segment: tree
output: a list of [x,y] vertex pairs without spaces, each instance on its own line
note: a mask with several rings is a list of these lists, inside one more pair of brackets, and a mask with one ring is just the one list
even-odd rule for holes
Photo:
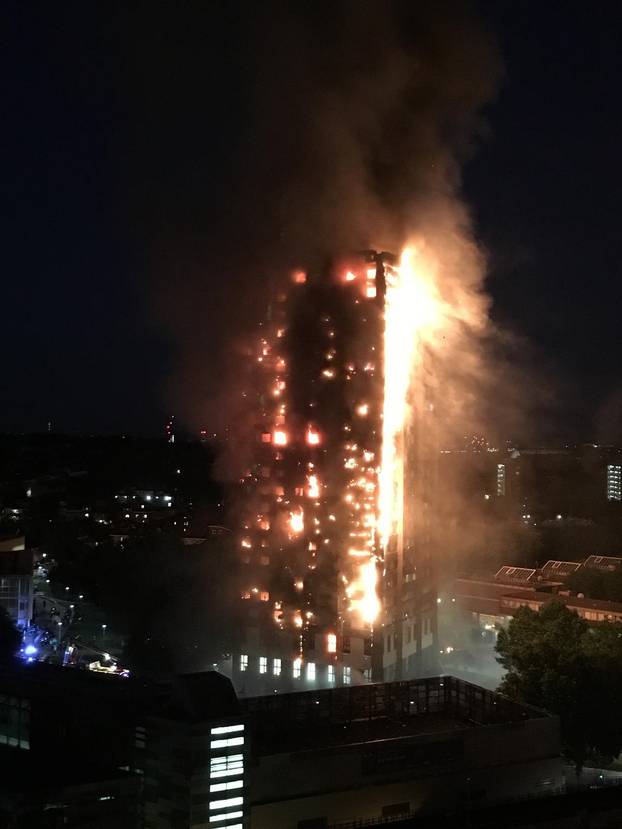
[[21,641],[21,634],[11,620],[5,608],[0,605],[0,662],[5,662],[11,659],[17,654]]
[[500,631],[497,643],[498,660],[507,672],[499,690],[511,698],[546,709],[559,716],[565,753],[574,763],[579,774],[590,753],[611,759],[618,754],[622,745],[622,729],[618,723],[621,698],[622,660],[622,625],[603,625],[591,628],[586,621],[557,601],[552,601],[538,613],[526,607],[519,609],[506,630]]

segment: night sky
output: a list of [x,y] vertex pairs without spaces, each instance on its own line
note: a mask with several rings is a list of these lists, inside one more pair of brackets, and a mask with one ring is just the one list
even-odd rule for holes
[[[9,3],[9,31],[4,44],[2,153],[3,381],[0,387],[0,430],[44,430],[51,419],[55,431],[158,433],[173,404],[180,338],[199,337],[205,358],[194,363],[197,378],[215,357],[210,345],[210,329],[221,324],[210,300],[210,281],[223,277],[215,272],[205,277],[205,307],[197,309],[197,291],[185,292],[187,274],[201,269],[205,244],[222,248],[222,262],[232,245],[244,243],[218,231],[226,227],[233,182],[254,164],[245,78],[250,54],[237,23],[250,4],[206,3],[169,6],[168,14],[155,4],[132,4],[131,12],[107,3]],[[487,286],[493,298],[495,319],[528,341],[530,357],[556,378],[557,424],[563,437],[622,439],[621,303],[619,252],[621,194],[620,29],[616,3],[534,3],[529,0],[496,0],[477,4],[481,18],[496,37],[505,68],[499,95],[485,110],[486,128],[464,171],[464,192],[491,263]]]

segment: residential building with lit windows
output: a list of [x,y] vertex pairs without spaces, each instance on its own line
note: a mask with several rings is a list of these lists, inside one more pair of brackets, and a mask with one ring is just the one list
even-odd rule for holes
[[[350,824],[379,825],[400,817],[441,814],[478,802],[481,806],[558,792],[563,786],[557,719],[450,676],[388,683],[335,687],[238,699],[229,679],[215,672],[180,676],[156,682],[106,677],[34,662],[0,670],[0,758],[4,763],[0,784],[0,819],[13,821],[12,825],[46,827],[95,825],[104,829],[294,829]],[[319,668],[308,660],[298,666],[302,683]]]
[[310,688],[326,688],[348,684],[358,684],[371,681],[374,644],[370,632],[350,632],[350,636],[338,635],[332,628],[327,631],[317,627],[306,629],[303,636],[303,654],[300,653],[300,638],[289,631],[279,630],[268,626],[245,629],[241,645],[245,652],[235,652],[219,663],[218,669],[231,679],[237,692],[241,697],[306,690]]
[[622,501],[622,464],[607,464],[606,487],[606,496],[608,501]]
[[141,769],[144,781],[143,803],[145,827],[149,829],[189,829],[212,826],[224,829],[243,829],[247,828],[247,784],[246,780],[248,741],[247,728],[230,681],[219,673],[208,673],[179,676],[173,681],[169,697],[158,710],[142,722],[143,733]]
[[[435,407],[432,390],[423,384],[415,405],[419,418],[417,428],[404,427],[398,440],[386,439],[387,445],[400,445],[396,504],[402,516],[386,539],[380,535],[380,496],[384,441],[386,296],[391,284],[399,281],[394,255],[367,251],[345,262],[328,264],[311,273],[295,272],[289,287],[275,296],[257,339],[252,378],[244,394],[250,406],[248,417],[256,438],[240,483],[238,549],[243,573],[240,593],[247,624],[229,664],[220,666],[241,694],[290,690],[292,681],[336,685],[420,675],[436,671],[437,639],[432,510],[436,483]],[[269,665],[274,657],[283,660],[277,683]],[[333,637],[337,648],[327,654],[327,637]]]

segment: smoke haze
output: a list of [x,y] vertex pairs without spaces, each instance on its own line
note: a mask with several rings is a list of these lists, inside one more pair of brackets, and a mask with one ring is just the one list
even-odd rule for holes
[[[485,262],[473,241],[468,212],[459,200],[460,168],[484,128],[480,110],[494,97],[502,70],[494,42],[465,3],[340,2],[333,3],[214,4],[184,21],[183,11],[173,20],[156,19],[141,37],[143,53],[131,55],[130,75],[136,82],[137,103],[174,144],[189,102],[186,84],[204,81],[205,97],[193,105],[207,108],[210,125],[186,137],[188,164],[174,188],[159,160],[144,146],[136,177],[155,176],[153,188],[138,205],[154,240],[149,270],[157,275],[156,311],[177,349],[166,396],[170,407],[193,429],[207,422],[216,432],[231,420],[230,398],[240,394],[222,379],[242,376],[250,329],[258,323],[278,283],[293,266],[318,267],[328,256],[373,247],[398,250],[415,235],[443,254],[441,265],[451,271],[446,283],[448,301],[468,299],[476,317],[471,324],[481,338],[488,304],[481,293]],[[479,370],[478,358],[464,354],[463,370],[472,378]],[[129,31],[143,24],[130,16],[122,24]],[[202,136],[205,140],[205,157],[200,159]]]

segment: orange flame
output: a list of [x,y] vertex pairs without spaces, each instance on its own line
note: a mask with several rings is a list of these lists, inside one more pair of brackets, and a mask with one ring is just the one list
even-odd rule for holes
[[306,433],[306,441],[308,445],[319,445],[320,441],[320,436],[318,432],[311,426],[309,426]]

